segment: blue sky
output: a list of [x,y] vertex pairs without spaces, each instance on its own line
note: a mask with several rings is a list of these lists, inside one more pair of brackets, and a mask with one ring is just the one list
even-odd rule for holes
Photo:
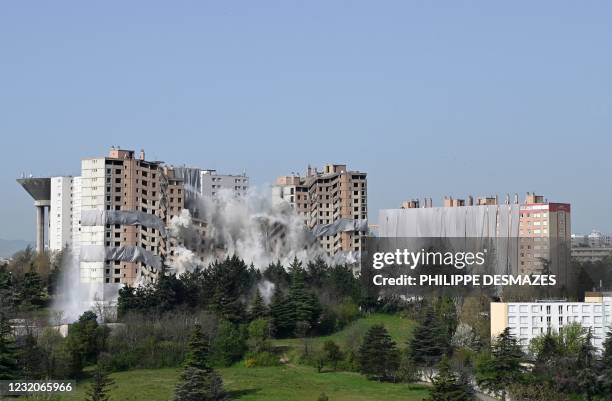
[[375,219],[379,208],[396,207],[405,198],[431,196],[438,205],[444,195],[464,196],[536,191],[555,201],[572,202],[574,231],[602,230],[612,232],[612,76],[612,3],[601,1],[478,2],[438,1],[287,1],[57,2],[3,2],[0,6],[0,136],[2,140],[0,238],[33,239],[35,213],[29,197],[13,180],[23,172],[39,175],[78,174],[80,158],[105,154],[110,145],[147,150],[148,157],[231,172],[247,171],[254,183],[263,186],[279,175],[334,161],[368,172],[370,218]]

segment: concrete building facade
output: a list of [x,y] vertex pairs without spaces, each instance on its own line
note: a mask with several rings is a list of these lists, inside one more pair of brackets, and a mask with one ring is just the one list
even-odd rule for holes
[[586,235],[582,234],[571,234],[571,254],[572,258],[580,262],[595,262],[600,261],[612,255],[612,236],[595,230],[593,230],[590,234]]
[[363,244],[363,239],[367,232],[367,173],[348,170],[346,165],[340,164],[327,164],[322,172],[309,167],[305,176],[294,175],[278,177],[272,189],[272,197],[275,202],[286,202],[301,216],[306,226],[314,233],[323,249],[331,256],[344,252],[361,252]]
[[502,204],[496,196],[460,199],[445,196],[442,207],[433,207],[430,198],[421,203],[418,199],[405,200],[399,209],[381,210],[379,217],[380,237],[464,237],[504,239],[509,252],[508,259],[516,260],[510,273],[519,274],[532,274],[542,272],[548,264],[565,266],[559,274],[566,275],[570,257],[569,247],[571,234],[571,206],[567,203],[555,203],[549,202],[541,196],[529,192],[523,203],[519,203],[517,194],[512,202],[509,195]]
[[64,176],[51,177],[51,194],[49,214],[49,250],[53,252],[60,251],[66,247],[70,247],[79,242],[80,196],[80,177]]
[[206,196],[215,196],[222,190],[227,190],[232,191],[235,196],[244,196],[247,194],[249,186],[249,179],[244,173],[241,175],[230,175],[218,174],[216,170],[200,170],[200,187],[201,195]]
[[[120,283],[132,284],[138,279],[151,279],[158,274],[162,259],[167,256],[168,250],[164,229],[172,217],[179,214],[183,208],[184,194],[181,180],[174,177],[171,170],[164,169],[160,161],[147,161],[143,152],[136,158],[134,151],[112,148],[108,157],[83,159],[80,190],[81,194],[81,216],[94,216],[98,214],[105,217],[98,220],[82,221],[80,234],[81,258],[80,266],[81,280],[85,282]],[[89,255],[96,253],[95,258]],[[100,255],[102,248],[104,257]]]
[[563,263],[569,265],[571,237],[571,206],[567,203],[554,203],[548,202],[541,196],[533,194],[528,194],[524,204],[520,205],[519,233],[520,243],[519,272],[523,274],[543,271],[546,263],[555,264]]
[[504,329],[509,328],[511,333],[519,340],[524,349],[528,347],[532,339],[550,332],[559,332],[570,323],[578,323],[584,328],[591,331],[593,338],[593,344],[597,349],[602,350],[604,341],[607,333],[612,327],[612,293],[587,293],[583,302],[549,301],[527,302],[512,302],[508,303],[494,302],[490,304],[491,333],[492,337],[498,336]]

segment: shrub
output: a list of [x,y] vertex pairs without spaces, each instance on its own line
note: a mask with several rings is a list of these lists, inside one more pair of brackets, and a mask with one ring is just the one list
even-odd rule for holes
[[266,351],[261,352],[249,354],[245,361],[245,365],[247,368],[256,367],[262,367],[277,366],[280,364],[278,356]]

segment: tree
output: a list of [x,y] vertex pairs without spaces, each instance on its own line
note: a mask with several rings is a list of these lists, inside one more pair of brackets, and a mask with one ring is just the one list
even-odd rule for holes
[[290,281],[290,276],[279,261],[275,263],[270,264],[264,272],[263,277],[269,281],[275,284],[275,287],[281,287],[286,288]]
[[95,371],[93,376],[93,380],[89,389],[86,394],[86,401],[110,401],[111,399],[108,394],[110,386],[114,384],[114,381],[109,377],[107,372],[98,364]]
[[209,341],[206,335],[203,334],[200,325],[196,324],[189,342],[187,357],[185,363],[185,370],[181,375],[179,384],[177,384],[173,401],[216,401],[228,399],[223,388],[223,383],[221,377],[211,368],[209,350]]
[[476,380],[479,386],[501,396],[504,401],[506,398],[507,389],[510,384],[518,383],[522,381],[523,370],[522,365],[523,354],[520,346],[517,341],[510,333],[510,329],[506,328],[497,338],[492,345],[490,354],[485,354],[483,358],[477,363],[476,370]]
[[596,352],[595,348],[592,344],[592,335],[589,329],[585,341],[582,346],[578,355],[577,362],[577,372],[578,386],[586,401],[591,401],[593,398],[600,390],[598,381],[598,377],[596,363]]
[[268,340],[269,338],[269,328],[270,324],[268,320],[260,318],[252,321],[249,325],[247,329],[248,334],[248,338],[247,342],[249,347],[250,352],[255,353],[255,354],[261,352],[268,351],[270,347]]
[[292,333],[294,329],[295,323],[293,316],[293,312],[290,304],[278,286],[277,286],[272,297],[270,307],[270,313],[276,337],[284,337]]
[[4,314],[0,313],[0,380],[10,380],[19,378],[19,374],[17,354],[17,349],[14,341],[12,337],[11,328],[8,319]]
[[603,351],[601,360],[603,369],[602,370],[602,384],[603,390],[611,394],[612,394],[612,329],[608,331],[605,341],[603,345]]
[[438,372],[436,376],[433,380],[433,387],[429,397],[424,401],[470,401],[475,400],[474,391],[467,381],[460,379],[451,369],[448,359],[445,355],[438,365]]
[[98,354],[104,347],[107,331],[107,329],[98,325],[96,314],[88,310],[82,314],[76,322],[70,325],[66,342],[66,348],[71,357],[70,372],[72,377],[79,377],[82,373],[82,368],[88,363],[95,363]]
[[447,347],[453,335],[454,334],[458,324],[458,319],[456,307],[453,301],[453,299],[447,296],[443,296],[435,300],[434,307],[434,311],[440,325],[444,328],[446,334],[445,339],[446,337]]
[[508,393],[512,400],[525,401],[569,401],[569,396],[555,389],[551,384],[537,380],[529,383],[518,383],[510,385],[508,389]]
[[203,332],[200,323],[195,323],[188,345],[188,350],[185,361],[185,368],[190,368],[188,367],[204,370],[211,370],[210,359],[210,340]]
[[317,401],[329,401],[329,398],[324,392],[320,394]]
[[327,340],[323,346],[323,351],[325,356],[325,360],[331,364],[334,371],[336,371],[338,362],[342,359],[343,355],[338,345],[332,340]]
[[266,317],[268,313],[268,309],[265,304],[263,297],[261,296],[261,292],[257,289],[251,306],[250,315],[251,320],[261,319]]
[[43,376],[44,362],[44,351],[38,346],[36,338],[30,333],[29,333],[22,337],[19,346],[19,365],[21,368],[21,377],[25,379],[34,380],[41,378]]
[[206,279],[209,290],[212,295],[210,302],[211,308],[222,318],[231,322],[236,323],[241,322],[246,314],[246,309],[243,297],[250,287],[251,283],[251,278],[248,267],[244,262],[236,256],[232,256],[219,263],[218,262],[212,263],[205,272]]
[[216,366],[229,366],[233,363],[241,359],[244,354],[246,347],[245,334],[247,333],[243,330],[240,330],[237,325],[225,320],[221,320],[218,325],[215,336],[213,340],[213,344],[211,358],[212,363]]
[[24,274],[24,277],[19,295],[20,300],[25,306],[35,308],[43,306],[46,300],[45,290],[40,275],[33,269]]
[[295,257],[289,268],[292,282],[289,290],[288,299],[292,309],[292,316],[294,325],[298,322],[307,322],[311,327],[315,325],[320,313],[320,305],[319,305],[316,297],[306,291],[304,280],[305,272],[300,261]]
[[407,351],[405,350],[401,352],[400,361],[397,374],[398,379],[402,382],[410,383],[417,382],[420,378],[419,372],[417,367]]
[[181,381],[176,387],[173,401],[217,401],[226,400],[227,396],[223,388],[223,383],[221,378],[215,371],[207,371],[195,368],[187,367],[181,376]]
[[441,324],[439,319],[436,316],[433,309],[429,308],[426,313],[423,322],[415,329],[413,337],[409,343],[409,350],[410,356],[416,365],[423,368],[432,369],[442,356],[448,352],[450,338],[448,336],[447,327]]
[[399,354],[394,341],[391,338],[389,334],[383,325],[373,325],[368,331],[365,336],[359,351],[360,372],[366,376],[383,380],[394,376],[399,364]]

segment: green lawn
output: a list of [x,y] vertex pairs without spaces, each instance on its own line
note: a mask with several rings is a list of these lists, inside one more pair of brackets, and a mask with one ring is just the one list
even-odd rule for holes
[[[356,373],[344,372],[333,372],[317,373],[316,368],[292,363],[278,367],[256,368],[246,368],[242,362],[231,367],[219,370],[223,377],[226,388],[234,400],[247,401],[316,401],[321,392],[325,392],[332,401],[420,401],[428,394],[424,387],[416,385],[381,383],[368,380]],[[167,401],[171,399],[174,387],[180,373],[180,369],[161,369],[157,370],[138,370],[116,373],[111,376],[116,383],[111,395],[113,401]],[[352,323],[339,332],[329,336],[308,339],[310,346],[317,347],[330,338],[335,341],[343,348],[350,343],[359,344],[368,328],[375,324],[383,324],[388,330],[400,349],[404,348],[415,325],[413,321],[393,315],[371,314]],[[273,340],[273,345],[281,349],[285,347],[285,355],[290,356],[291,363],[295,361],[294,357],[300,353],[303,342],[298,339]],[[79,383],[74,394],[63,396],[62,401],[82,401],[87,382]]]
[[[233,400],[248,401],[316,401],[321,392],[325,392],[332,401],[420,401],[427,395],[427,389],[417,385],[382,383],[367,380],[359,374],[343,372],[317,373],[315,369],[309,367],[288,365],[279,367],[255,368],[247,368],[241,364],[225,369],[220,369],[226,388],[230,393]],[[160,369],[158,370],[139,370],[116,373],[110,376],[116,381],[110,397],[114,401],[170,401],[180,370],[174,369]],[[87,382],[77,385],[77,391],[60,399],[64,401],[83,400]]]
[[[316,346],[330,339],[336,342],[341,346],[348,341],[355,340],[360,342],[368,328],[376,324],[383,324],[400,349],[405,348],[407,340],[409,339],[415,326],[415,322],[409,319],[402,318],[396,315],[382,314],[371,314],[353,322],[342,330],[329,336],[316,337],[309,340]],[[297,339],[282,339],[272,341],[273,345],[278,346],[299,347],[303,340]]]

